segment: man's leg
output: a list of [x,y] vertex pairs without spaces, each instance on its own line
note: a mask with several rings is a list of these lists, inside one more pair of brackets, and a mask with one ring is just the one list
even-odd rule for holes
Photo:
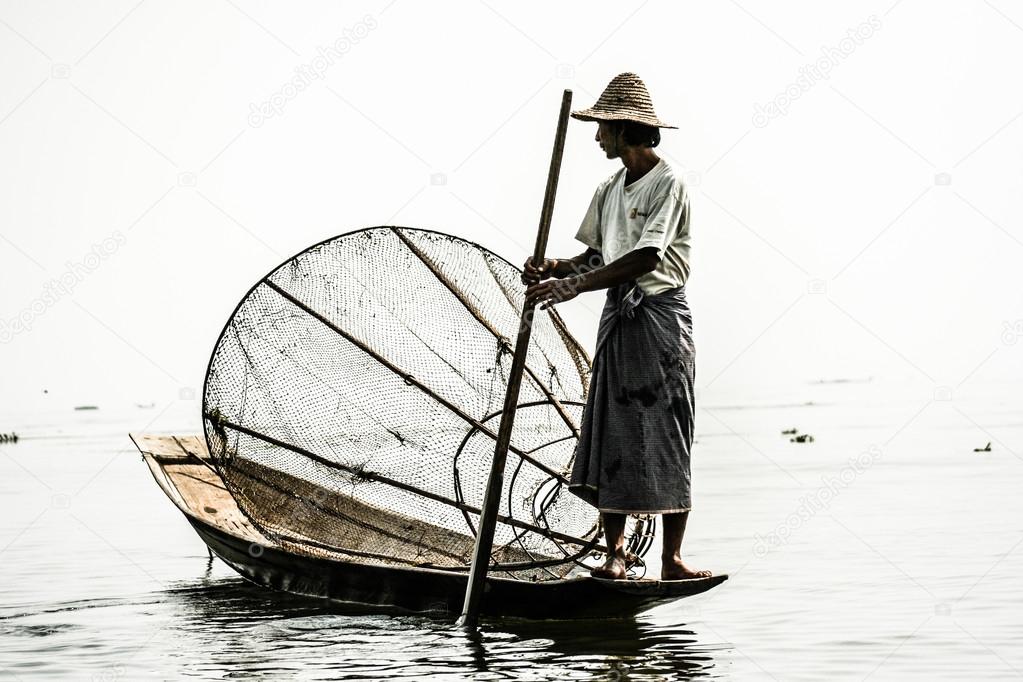
[[602,519],[606,545],[609,550],[606,562],[600,567],[593,569],[590,574],[595,577],[609,579],[624,579],[626,575],[626,555],[624,547],[624,534],[626,523],[626,514],[620,514],[602,513]]
[[692,570],[683,563],[680,552],[689,512],[662,514],[663,528],[662,570],[661,580],[677,580],[711,576],[712,572],[704,570]]

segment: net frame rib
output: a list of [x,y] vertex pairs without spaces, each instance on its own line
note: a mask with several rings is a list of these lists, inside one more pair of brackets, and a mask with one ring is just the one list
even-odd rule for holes
[[[411,252],[417,256],[420,260],[478,322],[492,334],[502,348],[511,349],[511,341],[500,334],[486,318],[466,299],[464,295],[439,269],[429,256],[424,252],[396,227],[390,228]],[[525,372],[555,408],[575,438],[579,439],[580,433],[579,428],[560,401],[551,390],[537,375],[527,362],[524,367]]]
[[[396,556],[351,549],[325,543],[308,537],[292,535],[285,532],[271,531],[243,510],[243,514],[255,525],[286,543],[309,546],[331,552],[363,558],[374,559],[387,563],[395,563],[452,572],[467,572],[471,568],[467,565],[446,566],[429,562],[420,562]],[[539,560],[506,563],[492,562],[491,569],[495,571],[510,573],[523,570],[542,569],[549,573],[548,567],[564,564],[576,559],[595,549],[602,549],[597,545],[600,536],[595,536],[571,556],[561,545],[556,545],[567,558],[546,558]],[[322,512],[349,522],[354,520],[346,515],[323,505],[313,500],[303,499],[303,504],[307,504],[318,509]],[[288,493],[286,489],[251,472],[240,472],[242,476],[282,493]],[[434,551],[457,560],[463,559],[459,555],[434,547]],[[370,530],[388,535],[394,535],[381,528],[369,525]],[[194,457],[215,472],[211,466],[189,452]],[[358,524],[367,527],[363,522]]]
[[[217,414],[206,413],[204,417],[212,423],[215,429],[229,429],[301,455],[326,467],[344,471],[354,476],[388,485],[444,504],[469,513],[479,515],[482,511],[477,507],[459,502],[439,494],[424,490],[392,478],[330,460],[309,450],[234,423]],[[595,543],[595,539],[589,540],[533,525],[515,518],[499,515],[498,520],[506,525],[531,531],[550,539],[606,552],[606,547]]]
[[[497,434],[450,401],[435,392],[412,375],[396,365],[345,330],[268,278],[261,282],[304,312],[305,312],[341,336],[405,381],[409,385],[414,386],[436,401],[451,412],[496,441]],[[563,473],[558,472],[514,446],[510,446],[510,450],[536,467],[565,484],[570,482]]]

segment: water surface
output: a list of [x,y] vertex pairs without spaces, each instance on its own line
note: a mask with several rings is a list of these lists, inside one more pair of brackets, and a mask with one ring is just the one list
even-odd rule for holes
[[[106,680],[193,678],[341,679],[847,679],[1019,679],[1023,669],[1023,421],[1010,398],[983,397],[958,405],[871,385],[807,385],[784,399],[754,403],[704,401],[698,411],[693,514],[685,547],[693,565],[731,574],[731,580],[714,590],[632,619],[601,622],[488,621],[479,637],[468,637],[444,619],[373,613],[252,587],[215,559],[155,484],[127,436],[128,431],[198,432],[197,405],[186,401],[151,409],[103,407],[93,412],[51,410],[3,416],[0,431],[18,430],[23,439],[0,449],[0,679],[68,678]],[[791,426],[813,434],[816,442],[797,445],[779,432]],[[992,439],[992,452],[972,452]]]

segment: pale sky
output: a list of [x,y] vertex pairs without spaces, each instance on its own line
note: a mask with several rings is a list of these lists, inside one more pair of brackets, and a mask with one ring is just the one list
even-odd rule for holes
[[[1023,55],[1023,6],[1005,1],[780,2],[448,3],[385,2],[296,4],[229,0],[128,2],[0,4],[0,410],[80,404],[165,403],[199,392],[212,346],[236,303],[254,282],[292,254],[336,234],[387,223],[440,230],[474,240],[519,264],[530,250],[537,227],[561,92],[571,87],[576,109],[590,106],[615,73],[634,70],[645,79],[660,118],[677,124],[656,150],[687,174],[692,200],[692,273],[687,289],[695,317],[698,395],[707,400],[771,400],[816,380],[850,378],[904,384],[924,398],[945,386],[967,396],[1007,395],[1023,376],[1023,163],[1023,90],[1014,85]],[[573,255],[583,249],[572,237],[597,183],[617,169],[592,142],[596,124],[571,121],[548,255]],[[603,294],[588,294],[561,307],[574,333],[591,348]],[[346,50],[327,64],[319,54],[341,39]],[[283,86],[319,68],[300,92]],[[779,98],[789,99],[782,112],[763,108]],[[269,100],[277,109],[255,116]]]

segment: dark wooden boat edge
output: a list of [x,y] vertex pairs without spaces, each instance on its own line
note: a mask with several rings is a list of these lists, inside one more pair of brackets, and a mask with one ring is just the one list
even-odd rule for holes
[[[391,611],[456,616],[461,611],[468,574],[425,567],[405,567],[353,562],[334,556],[318,556],[291,551],[266,538],[246,520],[210,465],[202,437],[130,434],[160,488],[179,509],[211,551],[248,581],[271,589],[348,604],[375,607]],[[629,617],[661,605],[704,592],[728,580],[726,573],[707,578],[673,581],[643,580],[612,581],[579,576],[558,580],[532,582],[494,576],[487,577],[483,607],[484,616],[532,619],[584,619]]]

